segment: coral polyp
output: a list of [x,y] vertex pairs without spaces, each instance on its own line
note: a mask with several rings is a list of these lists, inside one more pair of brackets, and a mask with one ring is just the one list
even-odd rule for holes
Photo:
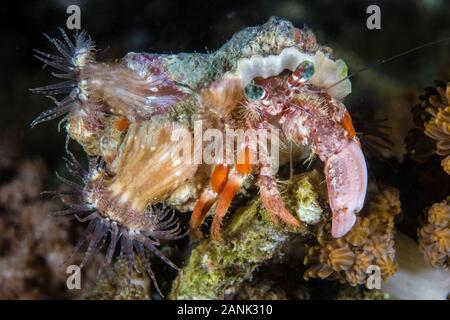
[[446,269],[450,269],[450,197],[441,202],[432,205],[427,214],[427,221],[418,229],[419,239],[419,248],[424,255],[426,261],[435,267],[441,267]]
[[[428,157],[432,154],[436,154],[444,157],[441,162],[441,166],[446,173],[450,175],[450,82],[436,81],[435,87],[426,88],[426,94],[420,98],[423,101],[412,109],[416,124],[421,127],[411,131],[410,136],[421,134],[427,138],[431,143],[427,143],[427,151]],[[448,197],[442,201],[435,203],[424,209],[425,213],[425,219],[421,223],[417,231],[420,251],[424,256],[425,261],[430,265],[437,268],[449,269],[450,245],[450,230],[449,226],[450,218],[450,209],[449,202],[450,198]],[[417,149],[411,148],[410,152],[414,153]]]
[[378,266],[384,281],[396,272],[397,264],[395,257],[394,238],[394,218],[401,212],[399,193],[395,188],[389,187],[383,191],[374,194],[366,209],[362,212],[362,216],[358,217],[355,227],[345,237],[338,239],[331,239],[328,235],[329,224],[321,224],[317,237],[317,242],[309,246],[308,252],[304,260],[307,269],[304,275],[305,279],[317,278],[326,279],[335,279],[353,286],[366,283],[368,275],[367,269],[371,266]]
[[[441,164],[445,172],[450,173],[450,86],[450,82],[446,82],[436,81],[436,87],[427,88],[426,94],[422,98],[422,102],[413,108],[413,114],[415,122],[421,129],[411,130],[410,136],[410,140],[420,140],[421,144],[412,142],[408,144],[411,153],[417,158],[423,158],[425,159],[434,153],[444,157]],[[424,140],[428,137],[428,141]]]
[[[450,112],[450,106],[440,109],[435,113],[430,121],[425,124],[425,134],[433,139],[437,141],[436,146],[436,153],[439,155],[446,156],[442,161],[442,166],[447,173],[450,174]],[[450,97],[450,83],[448,86],[448,97]],[[450,105],[450,102],[447,103]]]

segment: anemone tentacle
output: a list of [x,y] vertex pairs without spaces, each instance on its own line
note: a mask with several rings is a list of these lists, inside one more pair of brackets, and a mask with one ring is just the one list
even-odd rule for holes
[[[75,33],[73,42],[63,29],[59,28],[64,42],[56,38],[53,38],[44,33],[44,35],[57,50],[60,55],[51,54],[35,49],[35,57],[39,60],[44,63],[44,67],[49,66],[64,73],[52,73],[56,78],[67,79],[64,81],[31,89],[32,92],[43,94],[50,97],[55,101],[56,107],[43,112],[31,122],[31,128],[42,122],[49,121],[68,113],[76,107],[78,103],[80,92],[77,79],[78,69],[82,67],[87,63],[94,61],[95,46],[90,37],[88,37],[84,31]],[[59,101],[52,97],[63,94],[68,94],[63,100]]]
[[[181,234],[180,226],[174,211],[170,209],[162,208],[152,205],[145,209],[143,214],[147,227],[144,231],[130,228],[109,217],[108,212],[103,212],[91,203],[93,192],[102,192],[102,188],[96,188],[94,180],[100,174],[105,174],[104,162],[99,158],[89,158],[89,169],[85,170],[72,154],[68,151],[70,159],[65,159],[68,170],[79,180],[84,184],[84,186],[58,175],[58,178],[71,187],[75,188],[75,192],[65,191],[54,191],[45,193],[57,196],[68,208],[53,213],[57,215],[75,218],[82,222],[89,222],[83,236],[76,244],[72,253],[67,260],[71,259],[74,254],[84,246],[86,250],[80,265],[82,269],[94,255],[101,250],[105,243],[109,241],[101,269],[110,265],[118,244],[121,248],[119,253],[126,257],[130,271],[137,268],[138,264],[135,258],[135,254],[152,280],[158,292],[162,295],[149,261],[145,257],[145,250],[147,250],[162,260],[171,267],[178,271],[177,266],[171,261],[157,248],[160,244],[160,240],[169,240],[178,239],[186,234]],[[75,203],[70,202],[64,197],[67,195],[75,196],[79,202]]]

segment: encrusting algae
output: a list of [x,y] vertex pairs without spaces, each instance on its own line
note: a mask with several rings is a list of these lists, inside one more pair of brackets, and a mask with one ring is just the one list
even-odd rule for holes
[[316,242],[308,247],[308,251],[303,263],[308,267],[304,275],[305,280],[313,278],[328,279],[336,279],[354,286],[360,284],[365,284],[370,273],[366,271],[371,264],[380,268],[382,278],[387,279],[395,273],[397,268],[394,245],[394,217],[400,213],[401,209],[398,190],[392,187],[388,187],[383,191],[375,194],[358,218],[352,231],[342,238],[334,239],[329,235],[330,222],[319,225]]
[[434,267],[441,267],[446,269],[450,269],[450,197],[448,197],[443,201],[432,205],[427,214],[427,222],[420,227],[418,231],[419,239],[419,248],[424,255],[426,261]]

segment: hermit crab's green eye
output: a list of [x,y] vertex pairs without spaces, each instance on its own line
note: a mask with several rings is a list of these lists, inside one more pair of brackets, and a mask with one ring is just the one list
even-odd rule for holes
[[306,60],[301,63],[300,64],[297,69],[298,70],[300,71],[300,77],[302,78],[302,82],[309,80],[313,76],[315,71],[314,66],[314,65],[311,61],[307,60]]
[[265,92],[264,88],[258,85],[250,84],[248,84],[244,89],[244,93],[247,98],[253,100],[259,100],[261,99],[265,96]]

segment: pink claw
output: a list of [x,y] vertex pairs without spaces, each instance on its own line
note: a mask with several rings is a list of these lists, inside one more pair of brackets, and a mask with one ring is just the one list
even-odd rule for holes
[[351,140],[336,154],[327,159],[324,169],[327,183],[329,201],[333,216],[332,219],[332,237],[337,238],[342,237],[351,230],[356,220],[355,213],[359,212],[363,206],[367,188],[367,170],[365,160],[360,146],[358,142]]

